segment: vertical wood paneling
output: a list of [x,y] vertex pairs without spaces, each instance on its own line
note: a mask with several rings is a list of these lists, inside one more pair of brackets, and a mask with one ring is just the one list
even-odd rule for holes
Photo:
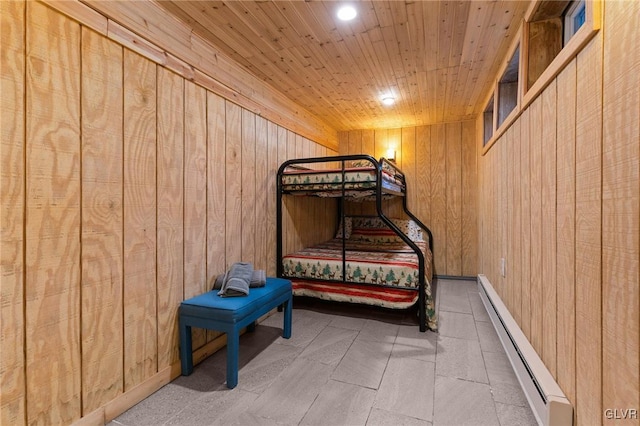
[[56,424],[73,422],[81,417],[81,386],[80,307],[80,25],[52,11],[42,4],[31,2],[27,4],[26,85],[26,192],[25,287],[26,367],[27,423]]
[[430,226],[431,220],[431,208],[432,204],[431,195],[431,126],[421,126],[416,128],[416,186],[414,190],[417,192],[417,199],[420,201],[416,207],[415,215],[428,226]]
[[575,129],[576,125],[576,61],[572,61],[557,78],[557,164],[557,263],[556,274],[557,296],[557,381],[571,402],[575,400],[575,377],[576,373],[575,350],[575,270],[576,254],[575,249],[576,163]]
[[226,115],[226,103],[224,99],[210,92],[207,92],[207,217],[207,288],[212,288],[215,277],[224,272],[227,264],[226,259],[226,248],[227,234],[226,223],[227,219],[226,212],[227,187],[226,180]]
[[506,191],[506,203],[504,211],[505,215],[502,224],[506,238],[506,243],[503,247],[506,266],[507,283],[504,290],[506,305],[511,313],[515,314],[515,276],[511,267],[515,263],[514,248],[514,240],[515,236],[514,231],[515,225],[514,204],[515,198],[514,194],[515,178],[516,171],[514,165],[515,152],[514,145],[514,128],[512,125],[505,133],[502,142],[506,151],[506,180],[503,181],[502,186],[503,190]]
[[256,188],[256,129],[255,114],[242,108],[242,132],[241,184],[241,260],[244,262],[255,263],[255,242]]
[[241,175],[242,159],[242,109],[238,106],[230,102],[226,102],[226,114],[225,118],[226,134],[225,191],[226,219],[225,234],[226,232],[226,262],[225,269],[234,263],[242,260],[241,238],[242,236],[242,201],[241,197],[242,183]]
[[[376,158],[375,141],[375,134],[374,130],[370,129],[362,130],[362,153],[365,154],[370,155]],[[371,203],[362,203],[361,210],[361,214],[366,215],[370,215],[375,214],[375,206]]]
[[461,221],[462,199],[462,131],[461,122],[455,123],[447,123],[445,126],[445,135],[446,163],[445,167],[446,181],[446,274],[456,276],[462,275],[462,225]]
[[636,2],[606,3],[605,16],[607,32],[604,38],[603,101],[602,202],[602,260],[603,352],[603,408],[616,407],[637,407],[640,401],[640,176],[640,48],[638,41],[638,18],[640,14],[640,4]]
[[542,223],[542,317],[543,347],[542,358],[550,372],[554,375],[556,374],[556,342],[557,338],[556,321],[557,310],[556,301],[556,189],[556,86],[555,79],[542,94]]
[[[226,270],[226,260],[227,252],[226,247],[227,235],[226,222],[227,218],[226,211],[226,118],[226,102],[222,97],[207,91],[207,216],[206,220],[207,226],[207,289],[212,289],[215,278]],[[207,335],[207,341],[211,341],[222,333],[208,330]]]
[[[292,197],[283,197],[282,217],[283,229],[283,238],[282,242],[283,246],[283,253],[287,253],[295,251],[293,221],[296,200]],[[293,134],[282,127],[279,133],[279,140],[278,155],[281,159],[280,163],[295,158],[295,147],[294,145],[295,139]]]
[[0,2],[1,45],[0,54],[0,84],[2,88],[0,99],[0,224],[2,231],[0,235],[0,275],[2,279],[2,287],[0,291],[0,374],[2,378],[0,382],[0,424],[25,424],[25,412],[24,335],[25,331],[24,314],[24,254],[25,172],[24,166],[25,140],[24,108],[25,74],[24,60],[25,50],[25,2]]
[[122,47],[93,31],[82,28],[81,108],[82,120],[82,181],[81,286],[82,410],[84,416],[104,405],[123,391],[123,160],[123,56]]
[[[207,197],[207,95],[206,90],[190,82],[185,82],[184,129],[184,270],[184,291],[183,298],[187,299],[205,292],[209,289],[207,285]],[[206,343],[206,331],[202,329],[192,329],[192,348],[198,348]]]
[[[507,184],[509,167],[499,167],[496,174],[499,191],[497,210],[497,217],[498,221],[496,225],[497,233],[498,253],[501,258],[507,258],[508,218],[507,212],[508,208],[508,188]],[[499,150],[500,164],[508,164],[508,149],[511,132],[508,132],[507,140],[501,146]],[[500,274],[499,284],[505,294],[510,296],[506,298],[507,303],[511,303],[510,295],[512,288],[508,285],[506,277]],[[510,267],[506,264],[506,268]]]
[[409,128],[403,128],[401,135],[403,158],[403,164],[402,169],[405,175],[407,187],[407,207],[415,214],[418,203],[417,193],[416,168],[416,127],[411,127]]
[[158,370],[164,368],[179,360],[178,347],[177,311],[184,294],[183,285],[184,197],[183,177],[184,157],[184,80],[179,76],[163,68],[157,67],[157,228],[157,286],[158,308]]
[[470,120],[462,123],[462,163],[461,167],[462,171],[461,227],[461,246],[462,266],[461,275],[466,276],[476,276],[478,272],[478,191],[477,154],[476,125],[475,121]]
[[149,378],[157,371],[156,264],[156,92],[156,65],[131,51],[124,50],[124,202],[124,330],[124,390],[129,390]]
[[373,130],[369,129],[365,130],[362,130],[361,142],[362,144],[362,153],[365,154],[371,155],[375,157],[375,134]]
[[576,116],[576,251],[576,285],[576,365],[581,368],[576,368],[576,419],[578,424],[601,424],[603,409],[602,400],[602,260],[602,112],[602,36],[596,36],[595,41],[588,45],[577,57]]
[[267,191],[267,205],[266,234],[267,258],[266,271],[269,276],[275,276],[276,272],[276,199],[276,183],[277,171],[280,164],[278,160],[278,126],[270,121],[267,124],[267,181],[266,185]]
[[543,313],[542,270],[542,241],[543,237],[542,224],[542,198],[541,193],[542,181],[542,101],[539,97],[529,108],[530,149],[531,203],[531,268],[530,315],[531,319],[529,339],[537,352],[542,358],[542,317]]
[[513,315],[517,322],[521,322],[523,282],[522,269],[522,237],[522,222],[521,193],[521,150],[523,146],[521,138],[521,123],[518,121],[513,124],[512,140],[513,158],[513,204],[512,213],[513,217],[512,224],[512,241],[513,255],[512,260],[508,266],[508,273],[511,277],[510,285],[513,289]]
[[521,268],[521,320],[520,325],[524,333],[530,340],[531,310],[531,279],[532,275],[531,270],[531,183],[530,160],[531,156],[530,137],[529,108],[522,113],[520,120],[520,136],[521,142],[520,157],[521,210],[522,214],[521,233],[521,245],[522,249]]
[[268,133],[267,122],[263,117],[256,116],[256,126],[255,169],[256,191],[255,196],[256,200],[255,219],[255,268],[265,270],[267,266],[267,229],[269,216],[267,206],[267,197],[269,193],[269,188],[274,187],[274,178],[271,178],[267,171],[268,153]]
[[431,206],[431,219],[430,224],[434,239],[434,255],[435,273],[439,275],[447,275],[446,261],[447,251],[446,240],[447,191],[446,188],[446,149],[445,126],[441,124],[431,126]]

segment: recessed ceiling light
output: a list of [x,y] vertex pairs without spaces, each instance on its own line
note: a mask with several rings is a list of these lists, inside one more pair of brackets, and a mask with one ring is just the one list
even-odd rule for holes
[[394,104],[395,102],[395,98],[391,96],[385,96],[381,98],[382,103],[385,105],[389,106]]
[[353,6],[349,5],[345,5],[345,6],[340,7],[337,12],[337,17],[341,20],[345,21],[349,21],[353,19],[357,16],[357,12],[355,8]]

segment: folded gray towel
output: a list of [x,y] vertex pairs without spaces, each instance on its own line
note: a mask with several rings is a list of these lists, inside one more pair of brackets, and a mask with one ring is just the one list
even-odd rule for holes
[[241,296],[249,294],[249,285],[253,272],[253,268],[252,264],[244,262],[238,262],[233,264],[228,272],[220,290],[218,293],[219,296]]
[[[249,283],[249,287],[252,288],[263,287],[266,283],[266,270],[254,270],[251,279]],[[213,289],[221,289],[227,277],[228,272],[226,272],[217,276],[214,282]]]

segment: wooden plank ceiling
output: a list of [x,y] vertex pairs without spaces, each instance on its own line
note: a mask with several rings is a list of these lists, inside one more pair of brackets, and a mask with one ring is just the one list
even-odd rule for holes
[[[337,20],[335,14],[340,1],[203,1],[161,0],[162,7],[192,27],[194,31],[258,76],[339,131],[368,128],[386,128],[414,126],[473,118],[483,109],[482,105],[509,46],[518,33],[518,26],[530,1],[360,1],[355,3],[359,16],[347,23]],[[390,91],[396,95],[397,103],[391,107],[380,104],[380,96]]]

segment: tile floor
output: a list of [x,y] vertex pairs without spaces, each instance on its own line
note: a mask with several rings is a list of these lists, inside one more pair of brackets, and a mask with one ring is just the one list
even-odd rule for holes
[[224,350],[219,351],[196,367],[192,376],[178,378],[112,421],[109,426],[159,425],[430,425],[535,425],[535,420],[479,297],[476,282],[439,279],[437,287],[437,307],[440,324],[438,333],[418,331],[415,311],[401,312],[311,300],[294,301],[293,334],[290,340],[281,339],[282,314],[278,313],[266,319],[255,331],[241,336],[239,385],[231,391],[224,384],[226,355]]

